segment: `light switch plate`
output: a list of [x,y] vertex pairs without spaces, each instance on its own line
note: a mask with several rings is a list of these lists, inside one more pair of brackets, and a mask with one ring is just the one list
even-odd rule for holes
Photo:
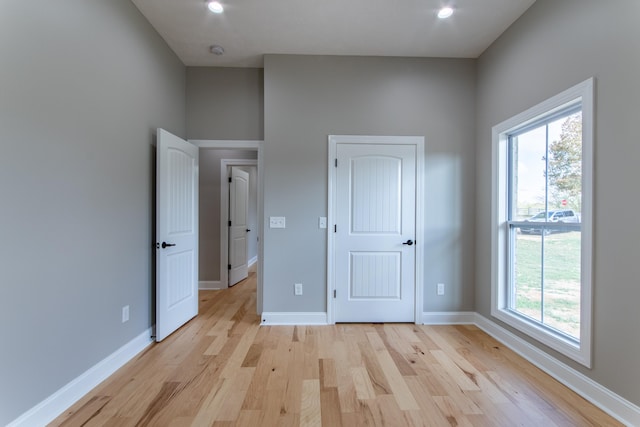
[[285,217],[270,217],[269,227],[272,228],[286,228],[286,221]]
[[319,228],[322,229],[326,229],[327,227],[327,217],[319,217]]

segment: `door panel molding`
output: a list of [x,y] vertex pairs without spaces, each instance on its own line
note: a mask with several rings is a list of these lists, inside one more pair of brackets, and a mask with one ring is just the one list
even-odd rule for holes
[[425,142],[423,136],[377,136],[355,135],[328,135],[328,210],[327,247],[327,320],[330,325],[335,323],[335,313],[336,269],[335,251],[336,247],[336,239],[334,231],[337,215],[336,208],[337,186],[337,172],[336,163],[338,152],[338,144],[359,144],[410,145],[415,146],[416,157],[415,208],[415,238],[416,242],[415,251],[415,287],[414,314],[413,319],[414,323],[420,323],[422,319],[424,287],[424,250],[422,245],[425,240],[424,235],[424,170]]

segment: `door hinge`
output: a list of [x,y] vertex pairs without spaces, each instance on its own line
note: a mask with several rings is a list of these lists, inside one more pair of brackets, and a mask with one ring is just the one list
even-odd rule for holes
[[232,177],[229,177],[228,180],[229,183],[232,183]]
[[228,264],[228,270],[231,270],[232,267],[231,264]]
[[336,298],[337,296],[337,292],[334,288],[333,295],[333,297]]
[[232,226],[232,221],[228,221],[228,225],[229,227]]
[[336,157],[335,162],[335,167],[338,167],[338,160]]

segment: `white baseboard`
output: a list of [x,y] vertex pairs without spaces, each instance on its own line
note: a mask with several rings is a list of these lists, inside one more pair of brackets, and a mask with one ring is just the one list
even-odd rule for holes
[[248,260],[248,266],[250,267],[254,265],[257,261],[258,259],[257,255]]
[[226,289],[227,287],[222,285],[221,281],[199,281],[199,290],[217,290]]
[[26,427],[47,425],[90,391],[152,343],[151,337],[153,329],[151,328],[145,331],[67,384],[50,396],[10,423],[6,427]]
[[327,325],[327,312],[274,312],[268,313],[266,312],[261,314],[261,325],[267,326],[280,325]]
[[475,313],[475,324],[488,334],[505,345],[531,363],[536,366],[622,423],[628,426],[640,426],[640,407],[630,402],[579,372],[561,362],[514,334],[490,320],[479,314]]
[[476,320],[476,312],[424,312],[422,315],[422,319],[421,323],[427,325],[441,325],[464,324],[475,324]]

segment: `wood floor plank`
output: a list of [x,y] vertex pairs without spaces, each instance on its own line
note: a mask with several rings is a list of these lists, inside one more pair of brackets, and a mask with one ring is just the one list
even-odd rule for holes
[[369,343],[360,342],[359,344],[364,366],[368,373],[370,379],[375,391],[376,395],[392,394],[391,388],[385,375],[375,355],[376,352],[371,347]]
[[350,369],[352,377],[352,381],[355,389],[357,398],[363,400],[374,399],[376,395],[373,386],[371,382],[366,368],[362,367],[354,367]]
[[256,278],[253,270],[247,280],[227,290],[199,292],[200,314],[162,342],[150,346],[52,422],[50,426],[117,427],[153,426],[167,427],[208,426],[218,427],[381,426],[456,427],[473,426],[501,427],[522,426],[621,426],[618,422],[568,389],[474,326],[421,326],[409,324],[342,324],[327,326],[259,326],[260,319],[255,312]]
[[329,427],[342,427],[341,407],[340,396],[336,387],[321,388],[320,395],[321,417],[321,425]]
[[388,381],[393,395],[401,410],[419,410],[419,407],[408,387],[402,375],[390,355],[386,350],[376,352],[377,358]]
[[229,378],[234,376],[240,368],[247,355],[260,326],[257,324],[253,324],[247,329],[245,334],[242,335],[237,345],[226,364],[225,364],[222,372],[220,375],[224,378]]
[[101,412],[104,407],[111,400],[111,396],[95,396],[83,405],[64,422],[59,425],[62,426],[85,425],[94,417]]
[[417,401],[420,408],[420,414],[428,426],[436,426],[447,425],[449,422],[444,415],[439,409],[428,388],[422,383],[418,377],[406,378],[408,387],[416,398]]
[[320,381],[315,379],[310,379],[306,380],[303,380],[301,399],[301,406],[300,427],[318,427],[322,426],[321,406],[320,395]]
[[204,400],[200,409],[197,413],[192,423],[192,427],[201,427],[210,426],[215,421],[217,416],[221,411],[223,403],[231,390],[230,385],[231,382],[228,378],[220,377],[213,386]]
[[238,371],[234,377],[229,379],[229,390],[220,411],[216,415],[216,421],[234,421],[238,419],[242,406],[255,371],[255,368],[249,367],[243,367]]

